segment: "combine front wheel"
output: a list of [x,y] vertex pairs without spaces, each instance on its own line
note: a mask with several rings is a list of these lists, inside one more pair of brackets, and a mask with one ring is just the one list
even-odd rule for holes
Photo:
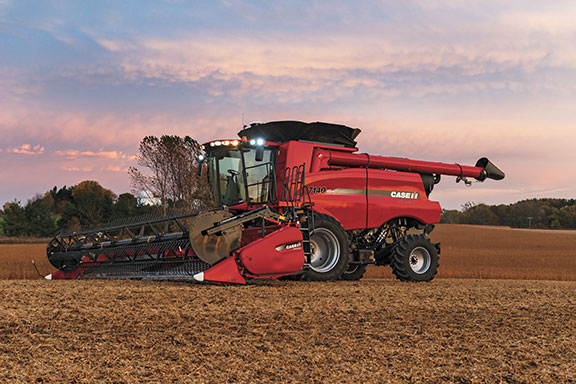
[[423,235],[409,235],[400,239],[398,242],[391,259],[391,265],[393,272],[398,280],[418,282],[431,281],[437,272],[438,264],[438,254],[434,245]]
[[348,241],[346,233],[344,229],[337,220],[328,215],[316,213],[314,217],[314,230],[310,237],[312,255],[309,270],[305,271],[303,276],[305,280],[323,281],[336,280],[348,269]]

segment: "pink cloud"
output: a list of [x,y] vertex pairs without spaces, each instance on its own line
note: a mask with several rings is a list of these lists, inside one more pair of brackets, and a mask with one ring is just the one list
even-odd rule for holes
[[72,167],[63,166],[61,169],[68,172],[90,172],[94,169],[91,167]]
[[137,111],[118,114],[111,111],[107,113],[94,113],[70,110],[55,112],[47,109],[22,107],[3,107],[0,103],[0,128],[4,137],[19,141],[32,140],[60,147],[71,148],[56,151],[55,155],[64,158],[99,158],[120,159],[125,155],[130,160],[138,150],[139,141],[145,136],[150,135],[160,136],[165,134],[182,136],[189,135],[200,141],[206,141],[227,132],[234,133],[240,129],[240,111],[233,111],[223,117],[221,109],[206,110],[199,116],[179,115],[169,111],[151,116]]
[[33,146],[29,144],[23,144],[23,145],[13,148],[7,149],[7,152],[10,153],[20,154],[27,155],[38,155],[44,153],[45,149],[45,147],[38,145]]
[[[394,26],[383,27],[378,33],[374,31],[343,35],[284,36],[271,33],[265,38],[260,37],[216,35],[199,40],[193,36],[165,39],[138,39],[128,42],[94,38],[105,47],[122,55],[120,76],[129,82],[146,81],[173,83],[195,83],[209,78],[215,81],[202,84],[210,95],[258,93],[283,97],[287,101],[310,100],[312,93],[321,91],[323,100],[333,100],[360,87],[370,89],[380,97],[395,96],[400,89],[416,97],[434,94],[472,93],[487,89],[509,89],[518,92],[528,90],[536,91],[562,86],[533,78],[528,84],[524,79],[491,77],[495,73],[507,70],[532,72],[541,67],[543,61],[549,64],[573,68],[576,51],[563,35],[562,42],[551,39],[544,44],[537,44],[523,38],[527,31],[522,28],[512,29],[507,25],[497,25],[473,31],[477,36],[475,45],[459,39],[460,33],[453,33],[448,26],[435,32],[439,40],[430,45],[421,43],[430,38],[426,29],[414,31],[425,36],[413,36],[408,41],[398,37]],[[423,73],[439,73],[446,76],[446,70],[454,70],[455,77],[470,76],[469,82],[449,82],[443,77],[427,83],[418,78]],[[394,81],[386,80],[386,76],[394,76]],[[238,55],[237,48],[242,46],[242,54]],[[232,82],[236,87],[223,86]],[[392,36],[382,40],[382,35]]]
[[128,167],[116,166],[109,165],[111,166],[104,167],[100,169],[100,171],[119,172],[128,172]]
[[98,152],[90,151],[66,150],[64,151],[56,151],[53,153],[57,156],[63,157],[69,160],[73,160],[82,157],[95,157],[102,158],[113,159],[126,158],[121,152],[113,151],[96,151]]

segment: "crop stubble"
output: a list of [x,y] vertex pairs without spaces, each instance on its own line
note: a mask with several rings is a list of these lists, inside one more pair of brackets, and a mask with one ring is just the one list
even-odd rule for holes
[[[432,240],[442,244],[442,250],[438,277],[535,279],[542,280],[576,280],[576,231],[552,231],[511,229],[506,227],[495,227],[460,225],[439,225],[432,233]],[[30,261],[35,260],[41,273],[45,275],[51,273],[54,269],[46,259],[46,244],[0,244],[0,279],[28,279],[39,278]],[[392,278],[390,267],[369,267],[366,277]]]
[[[271,281],[245,287],[221,287],[133,281],[60,281],[0,280],[0,382],[272,382],[450,382],[473,383],[487,382],[566,383],[576,381],[576,319],[576,282],[436,279],[431,284],[403,284],[390,279],[365,279],[359,282],[305,283]],[[526,231],[500,228],[439,225],[432,237],[443,244],[439,277],[556,279],[576,280],[575,232]],[[28,279],[36,277],[29,260],[36,260],[43,275],[52,271],[42,245],[0,245],[0,279]],[[389,268],[370,268],[367,276],[392,277]]]
[[313,283],[272,281],[249,286],[227,287],[134,281],[0,281],[1,314],[0,321],[0,382],[215,382],[412,382],[427,383],[448,382],[475,383],[486,382],[567,383],[576,381],[576,318],[576,282],[437,279],[429,284],[407,284],[389,280],[369,279],[357,282]]
[[[521,279],[556,280],[576,280],[576,231],[529,230],[525,229],[513,229],[506,227],[494,227],[463,225],[438,225],[431,235],[432,241],[441,243],[442,247],[438,277]],[[389,267],[374,267],[368,270],[367,277],[391,277],[391,271]]]

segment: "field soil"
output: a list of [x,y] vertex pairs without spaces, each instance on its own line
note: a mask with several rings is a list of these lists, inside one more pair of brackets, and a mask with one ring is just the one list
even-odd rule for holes
[[[504,227],[494,227],[463,225],[437,225],[431,236],[433,242],[441,242],[442,248],[438,277],[483,278],[557,280],[576,280],[576,231],[529,230]],[[0,279],[35,279],[40,278],[30,262],[35,261],[41,274],[46,275],[55,270],[46,259],[46,242],[42,244],[0,244]],[[390,267],[369,267],[366,277],[393,278]]]
[[412,284],[394,281],[389,267],[371,267],[362,281],[319,283],[266,281],[246,286],[225,287],[168,282],[101,280],[47,281],[39,278],[30,261],[35,260],[42,275],[54,271],[46,259],[44,244],[0,244],[0,382],[12,383],[234,383],[270,382],[343,383],[575,383],[576,375],[576,231],[533,231],[491,227],[439,225],[431,238],[442,243],[439,275],[432,283]]
[[249,286],[226,287],[158,282],[128,281],[58,281],[0,280],[0,381],[14,383],[150,383],[299,382],[362,383],[573,383],[576,379],[576,282],[503,280],[438,279],[428,284],[407,284],[388,279],[369,279],[358,282],[315,283],[272,281]]
[[[432,241],[441,243],[439,277],[481,278],[557,280],[576,280],[576,231],[535,230],[465,225],[442,225],[437,225],[431,236]],[[370,267],[367,273],[367,277],[393,277],[389,267]]]

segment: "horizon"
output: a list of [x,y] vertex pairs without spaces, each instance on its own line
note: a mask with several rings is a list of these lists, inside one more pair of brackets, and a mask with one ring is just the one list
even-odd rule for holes
[[294,2],[222,0],[200,5],[177,1],[139,1],[105,4],[95,1],[73,3],[0,0],[0,163],[0,202],[26,201],[55,187],[72,186],[84,180],[95,180],[118,195],[131,190],[127,167],[134,166],[140,140],[146,135],[189,135],[200,143],[218,138],[236,138],[244,122],[285,120],[324,121],[362,129],[358,142],[359,152],[473,166],[480,157],[487,157],[507,175],[503,181],[488,180],[468,188],[445,176],[429,197],[448,209],[460,209],[465,203],[506,204],[533,198],[575,198],[576,130],[576,27],[571,18],[576,10],[574,2],[560,1],[552,5],[534,1],[454,3],[440,0],[380,3],[333,1],[328,8],[319,1]]

